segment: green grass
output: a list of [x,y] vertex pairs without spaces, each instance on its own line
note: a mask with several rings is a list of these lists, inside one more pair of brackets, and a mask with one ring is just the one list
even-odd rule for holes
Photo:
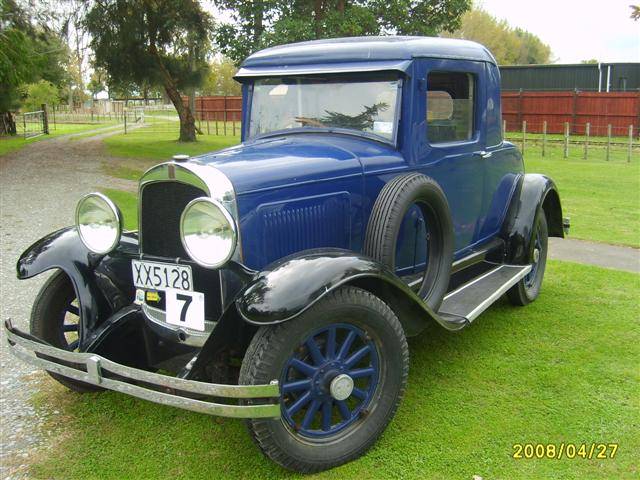
[[[638,478],[640,451],[640,370],[637,363],[640,356],[640,275],[560,262],[550,262],[541,298],[526,308],[514,308],[501,300],[469,328],[455,335],[434,326],[410,341],[411,367],[407,393],[396,417],[376,445],[363,458],[328,472],[302,478],[345,479],[411,478],[420,479],[471,479],[474,474],[487,479],[573,479]],[[62,412],[54,418],[58,428],[53,448],[32,462],[30,474],[36,478],[71,479],[144,479],[230,478],[257,479],[298,477],[279,468],[261,455],[238,420],[214,418],[160,406],[112,392],[79,396],[55,385],[39,394],[36,402],[54,406]],[[616,442],[620,447],[615,459],[512,459],[513,443]]]
[[146,169],[160,162],[169,161],[174,154],[181,154],[196,155],[222,149],[239,143],[240,139],[239,135],[235,136],[229,135],[199,135],[196,143],[177,142],[178,133],[177,132],[138,131],[128,134],[120,134],[109,137],[103,140],[108,152],[112,157],[120,157],[103,164],[105,173],[112,176],[137,181]]
[[568,159],[563,158],[562,148],[550,148],[543,159],[539,148],[530,148],[525,154],[525,168],[527,172],[543,173],[551,177],[556,183],[559,189],[563,210],[563,215],[571,218],[570,237],[631,246],[640,248],[640,165],[638,152],[629,164],[626,160],[626,152],[616,150],[611,161],[604,161],[604,149],[592,149],[590,160],[582,160],[582,150],[572,149]]
[[102,128],[104,125],[92,123],[90,124],[57,124],[55,128],[51,125],[49,135],[41,135],[37,137],[26,139],[20,136],[6,137],[0,137],[0,156],[20,149],[29,144],[46,139],[74,133],[84,132],[95,129]]
[[137,196],[133,193],[120,190],[103,188],[101,192],[108,196],[118,207],[122,214],[124,222],[124,228],[127,230],[136,230],[138,225],[137,202]]

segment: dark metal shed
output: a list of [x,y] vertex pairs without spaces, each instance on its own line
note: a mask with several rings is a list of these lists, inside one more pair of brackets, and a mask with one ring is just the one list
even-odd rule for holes
[[603,92],[626,91],[640,91],[640,63],[600,63],[598,64],[561,64],[501,66],[502,91],[533,90],[543,91],[576,90]]

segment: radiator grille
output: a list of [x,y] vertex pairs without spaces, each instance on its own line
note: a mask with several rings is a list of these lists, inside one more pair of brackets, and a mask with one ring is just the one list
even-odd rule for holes
[[148,184],[142,189],[140,204],[141,211],[140,220],[140,229],[142,244],[142,252],[146,254],[170,258],[189,258],[180,239],[180,217],[186,206],[191,200],[199,197],[206,196],[205,192],[198,188],[187,184],[173,181],[166,181]]

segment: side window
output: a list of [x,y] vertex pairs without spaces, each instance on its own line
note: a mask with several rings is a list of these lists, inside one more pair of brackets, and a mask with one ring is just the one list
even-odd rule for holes
[[429,72],[427,79],[427,136],[430,143],[442,143],[468,140],[472,138],[474,131],[473,121],[474,117],[474,76],[468,73],[452,72]]

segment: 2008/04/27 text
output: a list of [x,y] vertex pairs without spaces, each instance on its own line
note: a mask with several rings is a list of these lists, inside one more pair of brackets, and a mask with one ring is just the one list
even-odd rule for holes
[[551,444],[538,443],[540,444],[526,443],[522,444],[518,443],[513,445],[513,453],[512,457],[515,459],[560,459],[564,458],[571,459],[577,458],[588,459],[613,459],[617,453],[618,447],[618,443],[584,443],[578,444],[562,442],[558,444],[549,443]]

